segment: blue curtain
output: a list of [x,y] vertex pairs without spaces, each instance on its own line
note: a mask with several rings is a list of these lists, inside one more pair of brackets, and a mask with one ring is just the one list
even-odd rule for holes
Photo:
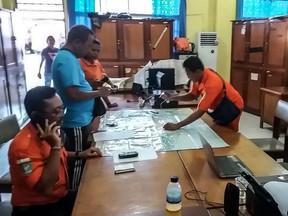
[[69,21],[69,27],[70,29],[73,25],[80,24],[84,25],[90,28],[91,27],[90,22],[90,18],[87,17],[88,12],[95,12],[95,0],[67,0],[67,5]]
[[175,20],[173,24],[173,37],[186,37],[186,0],[152,0],[153,8],[153,14],[151,14],[155,17],[158,17],[174,19]]
[[238,0],[237,3],[237,19],[254,18],[266,18],[275,16],[279,16],[288,14],[288,1],[280,0],[276,0],[272,1],[268,0]]

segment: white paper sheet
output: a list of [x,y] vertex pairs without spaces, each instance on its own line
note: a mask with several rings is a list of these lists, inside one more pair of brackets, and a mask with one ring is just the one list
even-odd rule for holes
[[146,83],[147,83],[146,80],[148,77],[147,72],[152,64],[150,60],[145,66],[134,75],[134,83],[141,84],[143,88],[147,88],[148,87]]
[[114,163],[122,163],[133,162],[137,161],[148,160],[157,159],[158,157],[155,150],[154,149],[150,147],[151,148],[139,149],[133,149],[133,151],[137,151],[138,153],[138,157],[131,158],[119,159],[118,154],[124,152],[128,151],[132,151],[132,149],[126,150],[118,150],[113,152],[113,157]]
[[251,80],[257,81],[258,79],[258,73],[251,73]]
[[125,130],[127,131],[122,131],[104,132],[98,132],[93,134],[93,138],[95,142],[100,141],[107,141],[112,140],[125,139],[134,138],[134,132],[130,130]]

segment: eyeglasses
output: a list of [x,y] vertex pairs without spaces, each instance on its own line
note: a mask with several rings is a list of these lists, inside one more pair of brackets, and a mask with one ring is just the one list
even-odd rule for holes
[[62,107],[57,107],[54,111],[50,112],[45,112],[46,115],[52,115],[56,117],[60,117],[64,116],[67,110],[66,108]]

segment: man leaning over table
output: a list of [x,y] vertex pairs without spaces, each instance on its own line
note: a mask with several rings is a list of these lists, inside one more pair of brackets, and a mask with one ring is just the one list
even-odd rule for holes
[[172,123],[170,122],[165,124],[164,127],[167,130],[176,130],[193,122],[202,117],[202,115],[206,112],[212,117],[217,124],[230,128],[236,132],[238,132],[239,128],[239,124],[240,118],[244,105],[243,100],[239,93],[235,90],[231,84],[224,80],[221,76],[211,69],[205,67],[201,61],[198,57],[189,57],[184,61],[183,66],[189,78],[193,81],[193,85],[188,93],[181,95],[170,96],[166,91],[161,97],[167,101],[191,101],[196,99],[200,96],[201,98],[198,105],[197,109],[189,116],[183,120],[177,123]]
[[12,186],[12,197],[11,202],[13,206],[12,216],[67,216],[71,215],[76,195],[76,191],[68,191],[69,182],[67,162],[67,158],[77,158],[75,159],[94,157],[99,155],[97,149],[92,147],[82,152],[66,152],[64,145],[68,142],[64,132],[60,130],[64,115],[64,109],[62,101],[56,93],[56,89],[46,86],[36,87],[28,91],[24,101],[25,108],[30,120],[30,121],[15,137],[10,146],[8,153]]

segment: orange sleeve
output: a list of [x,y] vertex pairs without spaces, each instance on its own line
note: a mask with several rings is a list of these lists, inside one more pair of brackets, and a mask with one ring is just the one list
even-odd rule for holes
[[198,109],[202,111],[207,111],[211,106],[217,97],[221,94],[222,90],[222,86],[220,85],[213,85],[215,86],[210,86],[206,87],[202,93],[203,95],[198,105]]
[[101,80],[105,77],[104,72],[104,70],[101,63],[97,60],[96,63],[95,61],[96,67],[95,72],[97,79],[98,80],[100,81]]
[[23,178],[26,184],[31,188],[32,188],[36,185],[40,178],[41,177],[44,166],[44,162],[42,159],[38,159],[33,156],[34,155],[27,152],[18,152],[16,156],[15,157],[16,161],[15,161],[19,171],[24,178]]
[[198,97],[199,95],[198,89],[199,85],[198,83],[193,82],[193,84],[189,91],[189,93],[190,93],[195,96]]

